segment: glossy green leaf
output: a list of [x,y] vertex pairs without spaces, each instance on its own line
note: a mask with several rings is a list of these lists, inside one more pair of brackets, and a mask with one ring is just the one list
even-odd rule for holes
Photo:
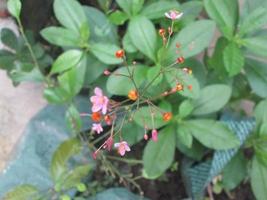
[[185,100],[180,104],[179,109],[179,117],[184,118],[190,115],[192,112],[194,108],[194,105],[192,101],[190,100]]
[[[138,142],[143,139],[144,134],[144,128],[139,126],[134,122],[130,122],[132,123],[128,123],[124,124],[121,132],[122,134],[122,138],[130,145],[136,144]],[[118,136],[118,143],[120,138]]]
[[3,198],[3,200],[35,200],[39,200],[40,197],[37,196],[39,196],[39,192],[37,188],[31,185],[24,184],[19,186],[18,186],[13,189],[6,194]]
[[190,131],[191,134],[201,143],[205,146],[214,149],[218,150],[234,148],[240,145],[240,143],[238,139],[232,131],[225,125],[220,122],[212,120],[204,119],[199,119],[197,120],[193,120],[185,121],[184,124]]
[[247,76],[251,89],[252,87],[252,92],[253,92],[259,96],[264,98],[267,97],[267,71],[266,64],[255,60],[254,60],[251,59],[246,61],[246,67],[245,65],[246,75]]
[[150,67],[147,72],[147,81],[153,83],[150,85],[154,86],[158,85],[162,82],[163,76],[163,75],[164,74],[160,73],[161,69],[161,66],[157,65],[159,66]]
[[169,126],[159,132],[158,142],[155,142],[151,140],[146,146],[144,150],[143,160],[144,164],[144,169],[143,174],[146,178],[151,179],[155,179],[162,175],[170,166],[172,163],[174,158],[175,148],[175,131],[173,127]]
[[267,9],[262,7],[259,7],[256,9],[247,16],[245,18],[242,22],[239,29],[239,33],[237,33],[241,36],[255,32],[260,29],[262,29],[265,24],[267,24]]
[[164,18],[165,16],[165,12],[169,12],[167,11],[174,9],[179,9],[179,7],[180,7],[178,2],[170,1],[157,1],[155,2],[154,2],[145,6],[141,13],[141,14],[145,16],[149,19],[153,19]]
[[252,162],[251,177],[251,184],[253,192],[257,199],[258,200],[265,200],[267,195],[267,173],[266,166],[260,163],[256,157],[254,157]]
[[193,115],[203,115],[212,113],[218,111],[226,105],[226,104],[229,100],[231,96],[231,89],[229,86],[221,84],[215,84],[206,87],[201,90],[199,98],[194,100],[193,102],[194,106]]
[[157,39],[157,36],[155,28],[152,22],[145,17],[143,16],[139,16],[132,19],[131,20],[129,26],[129,32],[132,42],[137,49],[148,57],[154,61],[156,60]]
[[55,0],[54,3],[54,9],[55,15],[58,20],[63,26],[76,32],[77,33],[81,32],[80,31],[80,29],[85,22],[87,22],[87,19],[85,14],[83,8],[77,0]]
[[41,32],[42,37],[50,43],[56,45],[66,47],[75,47],[79,46],[79,39],[80,37],[78,33],[70,29],[68,29],[60,27],[50,27],[43,29]]
[[203,9],[203,2],[199,1],[187,1],[182,4],[181,3],[180,9],[183,13],[183,18],[182,16],[181,20],[183,24],[187,24],[193,22],[200,14]]
[[118,42],[118,37],[116,28],[108,19],[104,13],[103,13],[99,10],[93,7],[85,6],[83,6],[84,11],[86,15],[87,21],[88,19],[88,24],[90,28],[90,40],[94,42],[110,43],[117,44]]
[[249,51],[250,52],[256,55],[261,56],[267,58],[267,37],[265,36],[259,36],[255,37],[247,38],[243,40],[244,44],[244,45]]
[[123,38],[122,45],[123,43],[123,48],[126,52],[133,53],[138,51],[136,47],[134,45],[130,37],[130,35],[128,31],[127,31]]
[[118,10],[114,12],[109,15],[109,19],[113,24],[117,25],[121,25],[125,23],[125,22],[128,18],[127,14],[126,14],[123,12]]
[[200,161],[205,154],[206,150],[206,148],[201,144],[198,141],[194,140],[191,146],[191,148],[189,148],[185,145],[177,138],[176,141],[176,146],[178,149],[180,151],[188,157],[193,159],[196,160]]
[[90,49],[94,56],[96,57],[102,62],[106,64],[119,64],[123,62],[123,59],[119,58],[116,58],[115,54],[117,53],[115,52],[121,49],[117,46],[113,44],[103,43],[93,43],[95,44],[91,44],[91,48]]
[[134,15],[138,14],[138,13],[142,8],[144,1],[145,0],[116,0],[117,3],[124,11],[125,12],[130,16],[134,16]]
[[68,50],[59,56],[54,63],[53,62],[52,68],[50,73],[52,74],[56,73],[60,73],[72,68],[78,64],[82,57],[83,53],[82,51],[78,50]]
[[233,35],[235,28],[236,23],[237,25],[238,15],[238,1],[236,0],[216,0],[218,1],[210,0],[204,0],[204,3],[205,9],[210,17],[217,23],[221,31],[227,38],[231,38]]
[[257,124],[259,124],[263,123],[263,124],[267,123],[267,99],[260,101],[255,108],[254,112],[254,116],[256,117]]
[[22,8],[21,1],[19,0],[8,0],[7,3],[7,7],[10,14],[14,17],[18,19],[19,19],[21,11],[21,6]]
[[190,128],[189,130],[188,127],[182,124],[178,125],[176,133],[176,139],[180,141],[179,142],[186,146],[186,147],[191,148],[193,142],[193,138],[190,132]]
[[122,67],[118,69],[109,76],[107,83],[107,89],[111,94],[120,95],[128,95],[128,92],[131,90],[135,89],[135,85],[134,84],[130,78],[125,76],[129,76],[129,70],[132,75],[134,69],[134,80],[138,88],[139,87],[145,82],[144,77],[145,76],[147,71],[147,66],[137,65],[134,66],[130,66],[128,71],[127,67]]
[[176,49],[177,51],[176,45],[178,42],[181,46],[181,52],[183,52],[183,56],[186,58],[196,55],[201,52],[207,47],[208,47],[213,37],[213,35],[215,31],[215,27],[216,27],[214,22],[210,20],[201,20],[191,23],[184,28],[177,34],[174,37],[168,50],[167,51],[167,55],[165,59],[162,59],[169,64],[175,62],[177,58]]
[[85,87],[89,87],[91,83],[93,83],[96,79],[102,75],[105,69],[107,69],[107,66],[99,61],[99,60],[91,55],[87,55],[87,64],[85,76],[84,85]]
[[239,152],[225,167],[223,170],[222,175],[223,173],[223,178],[222,183],[224,188],[228,190],[231,190],[237,187],[246,176],[247,174],[247,164],[246,159],[242,153],[243,152]]
[[58,80],[60,87],[64,89],[69,95],[69,96],[73,97],[79,93],[83,86],[84,82],[84,76],[86,71],[86,67],[87,61],[85,57],[77,64],[77,65],[70,70],[59,76],[58,75]]
[[232,76],[239,74],[243,67],[245,63],[245,59],[243,54],[237,44],[233,43],[231,43],[227,45],[223,52],[223,56],[224,62],[226,69],[231,77]]
[[73,156],[77,154],[81,151],[81,145],[79,140],[75,139],[69,139],[71,140],[67,140],[60,145],[55,152],[52,159],[51,166],[50,170],[52,179],[56,182],[60,181],[61,178],[64,177],[65,173],[68,172],[67,165],[67,161]]

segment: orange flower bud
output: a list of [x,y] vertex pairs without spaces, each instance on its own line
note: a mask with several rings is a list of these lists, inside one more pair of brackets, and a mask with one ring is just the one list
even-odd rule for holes
[[110,116],[111,115],[106,115],[105,114],[104,119],[107,125],[111,125],[112,124],[112,120]]
[[122,49],[117,51],[116,50],[115,56],[118,58],[123,58],[125,54],[124,50]]
[[98,122],[101,121],[102,116],[101,115],[99,112],[93,112],[91,116],[91,117],[94,122]]
[[177,63],[181,64],[184,63],[185,60],[184,57],[180,56],[182,57],[177,58],[176,62],[177,60]]
[[165,29],[161,28],[160,30],[159,28],[159,35],[162,37],[164,37],[166,33]]
[[166,112],[164,113],[163,114],[163,121],[167,122],[167,121],[171,120],[172,116],[172,113],[170,112]]
[[138,99],[138,92],[135,90],[130,90],[128,94],[128,98],[134,101]]
[[176,86],[176,91],[182,91],[183,89],[183,85],[181,83],[177,83]]
[[192,85],[188,85],[188,89],[191,90],[193,89],[193,86]]

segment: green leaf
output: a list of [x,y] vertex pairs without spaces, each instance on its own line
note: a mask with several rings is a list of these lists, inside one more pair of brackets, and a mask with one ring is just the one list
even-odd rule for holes
[[257,124],[262,124],[260,123],[264,124],[267,123],[267,99],[260,101],[255,108],[254,112],[254,116],[256,117]]
[[95,44],[91,44],[91,48],[90,49],[93,55],[99,59],[102,62],[106,64],[119,64],[123,62],[123,59],[119,58],[116,58],[115,54],[117,53],[115,52],[121,49],[117,46],[113,44],[103,43],[93,43]]
[[221,31],[224,35],[226,37],[230,39],[233,35],[238,18],[238,4],[237,0],[216,0],[218,1],[210,0],[204,0],[204,5],[207,12],[210,17],[211,18],[217,23]]
[[69,50],[65,52],[58,57],[52,66],[51,72],[50,72],[51,74],[60,73],[65,71],[71,68],[72,68],[78,64],[82,57],[83,53],[82,51],[78,50]]
[[185,100],[180,104],[179,109],[179,117],[184,118],[190,115],[192,112],[194,108],[194,105],[191,100]]
[[225,167],[223,170],[222,175],[223,173],[223,178],[222,183],[224,188],[228,190],[232,190],[237,187],[246,176],[247,174],[247,164],[246,159],[242,153],[243,152],[239,152]]
[[55,183],[59,181],[68,171],[67,166],[67,161],[73,156],[77,154],[81,151],[81,145],[79,140],[74,138],[75,139],[71,139],[67,140],[60,145],[55,152],[52,159],[50,171],[51,172],[51,176],[53,180]]
[[79,37],[80,37],[78,33],[70,29],[68,29],[60,27],[50,27],[43,29],[41,32],[42,37],[52,44],[64,47],[78,47],[79,45]]
[[175,9],[179,9],[180,6],[179,5],[177,2],[169,1],[157,1],[145,6],[141,13],[141,14],[145,16],[149,19],[153,19],[164,18],[165,16],[164,14],[170,10]]
[[15,55],[9,51],[5,50],[0,50],[0,69],[9,70],[11,70],[13,68],[14,62],[16,59],[16,55]]
[[7,5],[8,10],[11,15],[19,20],[20,15],[21,11],[21,6],[22,8],[21,1],[19,0],[8,0]]
[[84,85],[85,87],[89,87],[91,83],[93,83],[96,79],[102,75],[105,69],[107,69],[107,66],[104,64],[98,61],[98,59],[97,59],[91,55],[87,55],[87,64],[88,62],[86,69]]
[[[129,71],[128,73],[127,67],[122,67],[118,69],[109,76],[107,83],[107,89],[109,93],[117,95],[128,95],[128,92],[131,90],[135,89],[134,83],[133,83],[131,79],[125,76],[129,76]],[[134,76],[133,78],[138,88],[139,87],[145,82],[144,78],[147,71],[147,67],[145,66],[140,65],[137,65],[133,66],[129,66],[129,70],[132,75],[134,69]]]
[[191,148],[193,142],[193,138],[190,132],[190,128],[189,130],[188,127],[182,124],[178,125],[176,133],[177,133],[176,135],[176,139],[180,141],[179,142],[186,146],[186,147]]
[[129,31],[127,31],[123,38],[122,44],[123,42],[123,48],[124,48],[126,52],[133,53],[137,51],[137,48],[134,46],[130,37]]
[[[145,106],[140,108],[136,111],[136,112],[134,116],[134,120],[139,126],[144,127],[146,126],[149,129],[157,129],[161,127],[166,124],[168,123],[163,120],[162,114],[159,110],[152,107]],[[169,103],[168,102],[166,107],[164,104],[160,104],[159,107],[165,111],[171,111],[171,107]],[[152,111],[153,113],[153,121],[152,118]]]
[[69,95],[71,97],[73,97],[79,93],[83,86],[84,82],[84,76],[85,74],[87,61],[85,57],[76,65],[78,66],[74,67],[70,70],[59,76],[58,75],[58,80],[60,87],[66,91]]
[[76,32],[76,33],[80,33],[80,29],[85,22],[87,22],[87,19],[85,14],[83,8],[78,1],[74,0],[55,0],[54,3],[54,9],[55,15],[58,20],[63,26]]
[[215,84],[206,87],[201,90],[199,98],[194,100],[193,102],[194,106],[193,115],[203,115],[212,113],[218,111],[226,105],[226,104],[229,100],[231,96],[231,89],[229,86],[221,84]]
[[161,68],[161,66],[160,65],[156,65],[158,66],[151,67],[148,69],[147,74],[147,80],[148,82],[152,82],[151,86],[152,84],[152,86],[156,86],[160,84],[162,82],[163,78],[163,74],[161,72],[160,74]]
[[188,1],[186,2],[185,2],[181,5],[180,10],[184,13],[182,19],[181,19],[183,24],[188,24],[194,21],[200,14],[200,13],[203,9],[203,3],[200,1]]
[[217,40],[215,50],[213,53],[212,57],[208,59],[208,67],[214,69],[216,74],[216,75],[220,76],[218,78],[222,80],[223,80],[228,76],[225,65],[224,64],[223,55],[222,57],[225,48],[228,44],[229,43],[227,39],[223,37],[221,37]]
[[145,0],[116,0],[117,3],[124,11],[125,12],[130,16],[133,16],[139,13],[139,12],[142,8],[144,1]]
[[81,129],[82,125],[82,123],[79,111],[77,109],[73,104],[71,104],[68,109],[66,113],[66,120],[68,125],[70,129],[75,131],[78,134]]
[[64,190],[68,190],[72,188],[75,188],[77,184],[79,184],[83,178],[87,176],[91,168],[90,165],[81,165],[83,166],[78,166],[76,167],[72,170],[68,172],[67,173],[64,177],[63,180],[61,187]]
[[267,37],[265,36],[260,36],[256,37],[246,38],[242,40],[244,44],[244,45],[249,51],[250,52],[256,55],[261,56],[267,58]]
[[251,177],[251,184],[253,192],[257,199],[258,200],[265,200],[267,195],[267,173],[266,166],[260,163],[256,157],[254,157],[252,162]]
[[49,103],[54,104],[60,104],[64,103],[69,100],[71,99],[71,97],[63,88],[59,87],[49,87],[44,90],[44,96],[47,100]]
[[10,71],[10,74],[9,74],[13,82],[18,82],[16,83],[25,82],[37,82],[42,83],[45,79],[44,75],[42,74],[38,68],[33,68],[30,72],[26,71],[28,72],[18,70],[14,70]]
[[246,70],[246,75],[248,79],[250,86],[251,87],[253,92],[257,94],[259,96],[263,98],[267,97],[267,69],[266,64],[255,60],[250,59],[246,61],[245,72]]
[[[138,142],[143,139],[144,133],[144,128],[137,125],[136,123],[132,122],[130,123],[128,123],[124,124],[121,132],[122,134],[122,138],[126,141],[127,141],[129,145],[133,145],[137,143]],[[118,138],[118,143],[119,141],[119,136]]]
[[110,189],[102,191],[103,192],[97,193],[95,197],[91,197],[88,199],[86,200],[147,200],[146,198],[139,196],[136,195],[130,192],[125,188],[110,188]]
[[181,46],[181,52],[183,52],[183,56],[186,58],[196,55],[202,51],[207,47],[208,47],[213,37],[213,35],[215,31],[215,24],[213,21],[209,20],[201,20],[191,23],[180,31],[179,33],[175,35],[168,50],[167,51],[167,55],[164,61],[169,63],[169,64],[174,62],[177,58],[176,49],[177,51],[176,45],[178,42]]
[[118,39],[116,26],[113,25],[108,19],[104,13],[93,7],[85,6],[83,6],[83,8],[87,18],[89,27],[90,27],[90,40],[94,42],[111,43],[117,44],[118,43]]
[[200,161],[204,155],[206,151],[206,148],[197,141],[195,140],[193,140],[193,142],[191,146],[191,148],[189,148],[185,145],[177,138],[176,141],[176,146],[179,150],[180,151],[188,157],[193,159],[196,160]]
[[162,175],[171,165],[173,161],[174,157],[175,149],[175,131],[173,127],[170,126],[160,131],[159,134],[158,140],[159,141],[155,142],[151,140],[146,146],[144,150],[143,160],[144,164],[144,169],[143,173],[145,177],[146,178],[151,179],[155,179]]
[[31,185],[24,184],[19,186],[18,186],[13,189],[5,194],[5,195],[3,199],[4,200],[37,200],[39,199],[39,192],[37,188]]
[[18,45],[18,41],[17,37],[14,32],[10,29],[5,28],[1,30],[1,42],[8,47],[14,50],[16,50]]
[[112,23],[116,25],[120,25],[124,24],[127,19],[128,21],[128,17],[127,14],[126,14],[123,12],[118,10],[114,12],[109,15],[109,19]]
[[248,15],[245,18],[241,24],[239,29],[239,33],[238,34],[242,37],[243,35],[252,33],[258,31],[260,28],[261,30],[266,23],[267,25],[267,9],[265,8],[259,7],[256,9]]
[[[183,90],[178,92],[178,94],[183,95],[181,96],[188,97],[194,99],[198,98],[199,97],[200,87],[198,81],[193,77],[195,76],[184,73],[182,70],[179,70],[175,68],[174,68],[171,70],[165,71],[164,74],[171,88],[175,88],[176,84],[177,86],[178,81],[180,81],[179,83],[183,84],[184,87]],[[192,86],[192,90],[191,90],[187,87],[190,85]]]
[[245,59],[243,54],[237,44],[233,43],[231,43],[227,45],[223,52],[223,56],[224,62],[226,69],[231,77],[232,76],[239,74],[243,67],[245,63]]
[[137,49],[148,57],[154,61],[156,60],[157,39],[157,36],[155,28],[152,22],[145,17],[143,16],[139,16],[132,19],[131,20],[129,26],[129,32],[132,42]]
[[240,145],[240,143],[238,139],[232,131],[225,125],[220,122],[212,120],[202,119],[198,119],[200,120],[191,120],[183,122],[185,126],[189,129],[191,134],[201,143],[207,147],[218,150],[223,150],[236,147]]

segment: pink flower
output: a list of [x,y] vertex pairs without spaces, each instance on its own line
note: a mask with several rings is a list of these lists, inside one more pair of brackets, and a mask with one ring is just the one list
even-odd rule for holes
[[109,137],[106,141],[106,143],[104,147],[105,148],[109,151],[111,151],[113,144],[114,141],[112,137]]
[[93,96],[90,98],[90,102],[91,101],[93,105],[92,108],[92,112],[97,112],[101,110],[102,110],[102,113],[105,114],[107,113],[107,109],[109,101],[109,99],[105,96],[103,94],[102,90],[100,88],[96,87],[94,90],[95,96]]
[[99,123],[93,123],[93,125],[92,130],[96,132],[98,133],[96,134],[101,134],[99,133],[103,132],[103,129],[101,124]]
[[124,156],[126,151],[129,152],[130,151],[130,147],[129,147],[127,142],[125,141],[123,141],[119,143],[115,143],[114,146],[114,147],[118,149],[118,153],[122,156]]
[[165,16],[170,19],[173,20],[175,20],[181,18],[183,14],[182,12],[179,12],[175,10],[170,10],[170,11],[165,13]]
[[152,132],[152,140],[156,142],[158,141],[158,131],[155,129],[153,129]]

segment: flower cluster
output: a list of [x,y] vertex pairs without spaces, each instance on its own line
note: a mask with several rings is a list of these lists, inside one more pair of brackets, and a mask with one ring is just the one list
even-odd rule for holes
[[[135,88],[128,91],[127,99],[121,102],[117,102],[107,97],[100,88],[96,87],[93,94],[90,99],[92,105],[91,109],[92,113],[90,115],[93,122],[92,127],[92,133],[100,134],[104,131],[103,127],[110,127],[104,136],[107,139],[97,149],[93,154],[93,157],[96,158],[98,153],[101,149],[105,149],[111,151],[113,146],[122,157],[131,150],[128,143],[123,138],[121,132],[125,123],[130,123],[132,120],[134,115],[142,106],[147,104],[151,110],[150,115],[153,122],[153,127],[151,128],[150,137],[149,136],[149,129],[144,121],[144,140],[150,139],[155,142],[159,141],[158,134],[158,130],[154,128],[154,110],[158,110],[162,116],[162,121],[167,122],[172,121],[173,115],[171,112],[162,110],[155,105],[153,101],[163,96],[167,96],[184,90],[185,84],[180,79],[178,82],[177,77],[173,77],[176,81],[175,87],[160,94],[154,98],[150,98],[146,97],[144,89],[135,87]],[[168,46],[169,41],[173,31],[173,21],[181,18],[183,13],[174,10],[165,13],[166,17],[172,20],[172,26],[168,28],[169,35],[167,40],[165,29],[160,29],[159,33],[163,40],[165,46]],[[162,68],[161,73],[173,69],[178,70],[189,75],[193,74],[191,68],[172,68],[176,65],[184,64],[185,59],[180,52],[181,45],[177,43],[176,45],[178,57],[172,65]],[[127,65],[125,51],[121,49],[114,53],[114,56],[124,60]],[[110,77],[113,73],[108,70],[104,70],[103,74]],[[133,76],[128,67],[129,77],[134,83]],[[114,144],[115,136],[118,136],[119,142]],[[188,90],[193,90],[192,85],[187,85]]]

